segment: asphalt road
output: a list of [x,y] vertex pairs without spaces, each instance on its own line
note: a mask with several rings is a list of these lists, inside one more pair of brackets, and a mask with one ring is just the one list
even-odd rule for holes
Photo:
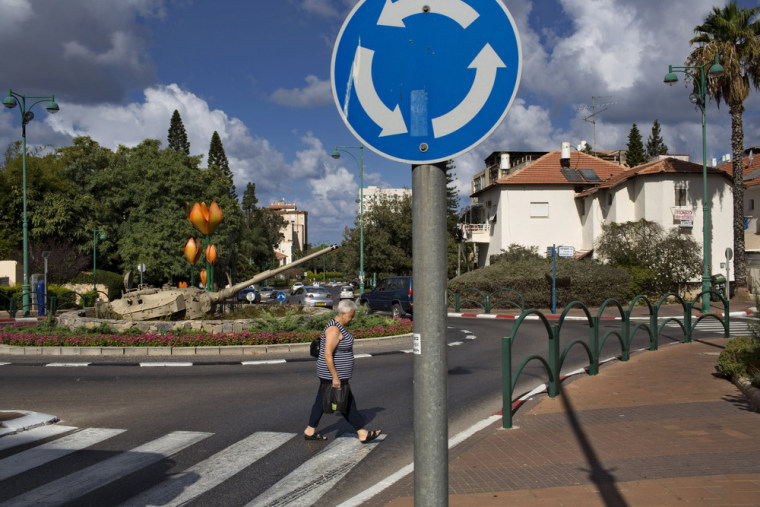
[[[262,495],[282,487],[281,481],[294,475],[307,482],[305,486],[294,486],[298,492],[317,481],[299,467],[317,460],[327,444],[303,441],[301,436],[317,388],[313,359],[289,355],[288,362],[247,366],[227,364],[148,368],[113,364],[112,358],[86,359],[111,363],[78,368],[58,368],[26,365],[16,358],[2,357],[14,363],[0,367],[0,410],[22,409],[58,415],[60,424],[85,429],[97,428],[127,430],[83,449],[5,479],[3,473],[26,451],[34,451],[35,443],[0,450],[0,504],[12,503],[10,499],[33,492],[32,497],[21,497],[22,503],[40,503],[47,487],[57,492],[75,489],[91,472],[70,476],[90,466],[107,471],[101,463],[119,460],[124,455],[150,463],[135,469],[114,469],[115,479],[75,497],[78,505],[116,505],[169,479],[184,478],[188,490],[203,483],[203,473],[194,468],[211,459],[215,473],[229,472],[223,481],[206,489],[191,501],[192,505],[246,505],[252,498],[268,505]],[[318,431],[330,436],[330,443],[355,445],[331,462],[362,455],[359,462],[336,474],[339,479],[309,503],[335,506],[412,462],[414,438],[412,431],[413,366],[415,355],[392,350],[369,357],[358,357],[352,389],[370,428],[382,428],[386,436],[380,443],[360,446],[353,437],[352,428],[340,417],[324,414]],[[510,334],[514,320],[449,319],[448,390],[449,437],[501,409],[501,338]],[[525,322],[519,331],[514,347],[515,357],[546,352],[548,342],[546,329],[539,322]],[[521,376],[515,394],[525,392],[547,380],[539,365],[530,363]],[[171,436],[194,439],[184,447],[165,456],[145,444]],[[245,461],[257,435],[271,443],[282,437],[283,443],[254,462]],[[585,339],[587,332],[582,322],[567,321],[560,334],[562,349],[575,339]],[[565,360],[564,371],[574,370],[588,363],[580,347],[573,347]],[[601,357],[618,355],[614,340],[609,339]],[[634,337],[634,348],[647,346],[643,331]],[[676,328],[662,340],[681,338]],[[44,364],[39,357],[29,364]],[[233,453],[236,445],[244,450]]]

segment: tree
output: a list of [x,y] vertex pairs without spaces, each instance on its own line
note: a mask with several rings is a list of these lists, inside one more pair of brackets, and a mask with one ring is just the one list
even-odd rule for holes
[[640,133],[637,127],[636,123],[634,123],[629,133],[628,139],[626,159],[626,165],[629,167],[635,167],[648,161]]
[[633,278],[635,294],[642,294],[659,296],[671,291],[678,291],[700,275],[702,268],[700,247],[692,237],[681,232],[677,227],[672,229],[666,234],[659,224],[642,219],[636,222],[614,223],[602,223],[602,233],[598,239],[595,248],[600,257],[629,272]]
[[170,127],[168,131],[168,149],[190,156],[190,146],[185,128],[178,110],[174,110],[173,114],[170,121]]
[[660,125],[657,119],[655,119],[650,136],[649,136],[646,147],[647,157],[654,157],[660,155],[664,155],[668,153],[668,148],[661,136],[661,130]]
[[208,166],[210,170],[215,170],[221,173],[222,177],[227,179],[229,187],[230,198],[237,199],[237,196],[233,179],[233,174],[230,169],[228,160],[220,137],[217,131],[214,131],[210,143],[208,155]]
[[721,77],[709,77],[706,93],[720,105],[723,100],[729,107],[732,126],[731,142],[733,155],[734,239],[734,270],[736,287],[746,292],[747,286],[747,271],[744,238],[744,195],[742,162],[743,158],[743,104],[750,92],[751,87],[758,89],[760,85],[760,19],[752,20],[760,10],[758,7],[746,9],[737,7],[736,1],[732,1],[722,9],[714,7],[712,12],[706,18],[704,24],[695,27],[694,31],[696,35],[689,43],[698,45],[687,58],[686,65],[693,66],[706,65],[705,70],[709,69],[715,57],[723,67],[724,73]]

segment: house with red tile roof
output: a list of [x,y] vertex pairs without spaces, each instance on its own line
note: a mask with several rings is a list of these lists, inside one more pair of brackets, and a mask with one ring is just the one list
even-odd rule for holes
[[[666,231],[675,226],[702,245],[702,165],[674,158],[666,158],[630,168],[570,149],[569,143],[563,143],[563,149],[545,153],[519,152],[517,157],[507,152],[497,152],[486,158],[486,170],[473,178],[474,221],[466,225],[469,241],[477,244],[479,266],[487,265],[491,256],[499,253],[510,245],[535,246],[542,252],[553,245],[573,247],[577,256],[593,255],[594,243],[601,233],[604,222],[620,223],[644,219],[660,223]],[[713,255],[711,260],[712,272],[720,272],[723,250],[733,244],[731,223],[733,198],[730,175],[718,168],[708,168],[707,176],[711,223],[709,231],[712,252],[721,252],[721,256]]]

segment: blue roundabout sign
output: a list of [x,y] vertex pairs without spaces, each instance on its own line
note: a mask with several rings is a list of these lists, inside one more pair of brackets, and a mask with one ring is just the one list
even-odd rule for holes
[[331,71],[333,95],[340,114],[347,126],[359,140],[379,154],[392,160],[413,164],[435,163],[453,158],[473,148],[490,135],[505,117],[516,95],[520,78],[522,61],[519,35],[510,13],[500,0],[360,0],[344,22],[334,48]]

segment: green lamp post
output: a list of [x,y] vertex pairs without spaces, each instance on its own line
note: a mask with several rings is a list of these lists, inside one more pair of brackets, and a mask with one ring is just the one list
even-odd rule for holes
[[665,84],[672,86],[678,81],[677,71],[685,74],[693,79],[697,93],[689,94],[689,99],[692,103],[697,105],[702,112],[702,253],[702,312],[706,313],[710,311],[710,297],[708,292],[710,288],[710,205],[707,201],[707,137],[705,127],[705,115],[707,87],[707,75],[718,77],[723,75],[723,66],[718,63],[717,55],[713,62],[700,65],[686,66],[668,65],[668,71],[664,80]]
[[[363,210],[364,206],[363,195],[363,146],[356,147],[344,146],[336,146],[331,158],[340,159],[340,152],[346,153],[352,157],[359,167],[360,173],[360,195],[359,197],[360,213],[360,284],[359,288],[360,294],[364,292],[365,284],[364,261],[364,229]],[[348,149],[358,149],[360,153],[359,161],[352,153],[348,151]]]
[[[46,109],[49,113],[53,114],[58,112],[59,108],[54,99],[54,95],[46,96],[25,96],[9,90],[8,95],[3,101],[3,105],[10,109],[18,105],[22,124],[22,184],[23,218],[22,224],[23,232],[23,266],[24,274],[22,290],[23,296],[23,316],[29,316],[30,312],[30,296],[28,250],[28,231],[27,208],[26,185],[26,125],[35,117],[31,110],[34,106],[42,102],[47,102]],[[27,108],[26,104],[27,98],[33,101]]]
[[676,66],[670,65],[668,74],[664,78],[665,83],[672,86],[678,81],[676,71],[691,77],[694,81],[697,92],[690,94],[689,99],[700,108],[702,116],[702,146],[703,158],[702,162],[703,170],[703,244],[702,311],[705,313],[709,312],[709,303],[710,299],[708,291],[710,290],[710,259],[709,230],[710,214],[707,187],[707,177],[706,122],[706,82],[708,74],[717,77],[724,73],[723,67],[719,64],[717,55],[713,62],[695,66]]
[[[97,288],[96,286],[97,282],[96,267],[97,245],[98,239],[102,240],[107,238],[104,230],[95,229],[93,232],[93,292],[97,293]],[[97,300],[97,294],[96,297]]]

